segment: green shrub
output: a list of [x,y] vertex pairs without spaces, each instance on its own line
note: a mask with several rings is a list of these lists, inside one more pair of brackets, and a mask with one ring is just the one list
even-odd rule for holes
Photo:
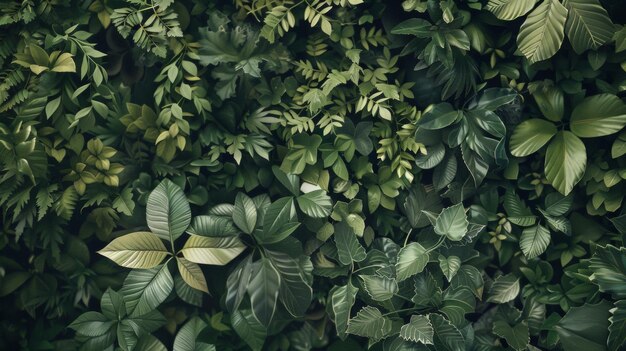
[[13,350],[407,350],[558,350],[573,351],[620,350],[626,346],[626,211],[622,205],[626,186],[626,4],[619,0],[212,0],[5,0],[0,2],[0,306],[0,349]]

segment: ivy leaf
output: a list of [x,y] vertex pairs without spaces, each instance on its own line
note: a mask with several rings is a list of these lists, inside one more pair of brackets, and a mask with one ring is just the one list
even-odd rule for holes
[[429,259],[428,253],[424,247],[417,243],[413,242],[399,250],[397,262],[395,266],[396,270],[396,274],[398,282],[404,281],[414,275],[423,271]]
[[585,171],[587,161],[586,148],[582,141],[570,131],[560,131],[550,143],[547,149],[545,161],[545,174],[547,179],[561,194],[566,195],[570,193],[575,185],[582,179]]
[[121,266],[131,268],[152,268],[160,264],[169,253],[160,238],[149,232],[135,232],[115,239],[104,248],[97,252],[100,254],[112,260]]
[[330,198],[324,190],[319,189],[301,195],[296,198],[300,209],[307,215],[314,218],[325,218],[329,216],[332,208],[332,203]]
[[392,278],[388,278],[375,275],[362,275],[358,276],[363,280],[364,287],[366,291],[373,300],[378,301],[385,301],[391,299],[398,291],[398,286],[396,280]]
[[204,343],[197,340],[200,333],[208,326],[203,320],[196,316],[191,318],[186,324],[182,326],[176,335],[173,346],[175,350],[186,351],[216,351],[215,346]]
[[556,126],[551,122],[540,119],[530,119],[519,124],[514,131],[510,141],[511,154],[518,157],[523,157],[534,153],[544,146],[557,132]]
[[520,289],[519,280],[514,274],[510,273],[510,274],[500,276],[496,278],[491,287],[489,291],[489,297],[487,301],[501,304],[506,303],[515,299],[519,293]]
[[498,18],[502,20],[510,21],[515,19],[526,14],[535,6],[536,0],[490,0],[485,7],[485,9],[491,12]]
[[518,50],[532,63],[538,62],[552,57],[560,48],[564,38],[564,29],[568,11],[558,0],[544,0],[537,8],[530,13],[521,27],[517,38]]
[[247,234],[251,234],[256,227],[257,219],[257,210],[255,206],[253,201],[246,195],[242,193],[238,193],[236,197],[233,211],[232,216],[233,221],[241,230]]
[[344,265],[350,265],[354,262],[362,262],[366,257],[366,252],[362,245],[359,242],[353,230],[344,222],[335,223],[335,229],[334,238],[337,249],[339,261]]
[[530,337],[528,325],[524,322],[519,323],[512,327],[504,320],[498,320],[494,321],[493,328],[493,332],[500,337],[505,339],[508,345],[517,351],[526,350],[528,345],[530,341]]
[[613,294],[619,298],[626,298],[626,284],[623,283],[626,281],[626,248],[622,247],[618,248],[611,245],[607,245],[604,247],[598,246],[593,256],[589,261],[589,268],[593,273],[590,277],[591,281],[598,285],[601,292],[607,292]]
[[434,330],[427,316],[417,315],[412,315],[409,323],[402,326],[400,332],[400,337],[405,340],[425,344],[433,344]]
[[275,312],[279,293],[279,289],[281,285],[281,281],[279,273],[268,258],[263,258],[254,264],[252,277],[246,291],[249,293],[253,316],[264,326],[268,326],[272,320]]
[[570,121],[571,131],[578,136],[585,138],[604,136],[613,134],[621,130],[626,124],[626,106],[620,98],[611,94],[601,94],[586,98],[574,108]]
[[346,285],[339,287],[335,287],[330,291],[332,308],[337,335],[343,340],[345,340],[351,309],[355,302],[356,295],[359,289],[353,286],[349,279]]
[[601,46],[611,40],[615,32],[615,28],[607,12],[597,0],[565,0],[563,3],[568,11],[568,16],[565,28],[569,39],[575,52],[580,54],[589,49],[597,50]]
[[180,251],[187,260],[195,263],[215,265],[224,265],[228,263],[247,248],[237,237],[223,237],[219,238],[191,235],[184,246]]
[[146,220],[152,232],[162,239],[167,240],[173,243],[189,226],[191,219],[191,212],[189,204],[181,188],[166,178],[152,191],[148,198],[146,210]]
[[383,316],[377,308],[370,306],[366,306],[361,309],[354,318],[350,319],[348,324],[347,333],[369,338],[375,342],[387,336],[392,331],[392,324],[391,320]]
[[526,228],[524,229],[520,238],[520,247],[525,256],[529,259],[536,257],[542,254],[547,248],[550,242],[550,238],[551,238],[549,230],[544,227],[540,225],[535,225],[535,226]]
[[434,227],[435,232],[440,235],[445,235],[450,241],[460,241],[467,232],[467,228],[469,224],[462,202],[444,209],[439,215],[436,220]]
[[132,270],[126,278],[120,292],[124,296],[126,303],[126,307],[132,317],[141,316],[153,310],[167,298],[171,292],[174,286],[174,282],[166,264],[149,269]]

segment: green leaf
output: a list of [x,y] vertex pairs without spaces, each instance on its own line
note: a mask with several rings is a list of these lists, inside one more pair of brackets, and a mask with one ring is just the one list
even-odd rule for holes
[[281,285],[281,281],[279,273],[268,258],[263,258],[254,264],[251,280],[247,288],[250,299],[253,315],[263,326],[268,326],[272,320],[275,312],[279,293],[279,289]]
[[123,318],[127,315],[125,303],[124,298],[120,293],[108,288],[102,295],[100,303],[102,312],[108,319],[113,320],[119,320]]
[[597,50],[598,48],[611,40],[615,32],[615,27],[607,13],[598,0],[564,0],[563,3],[568,11],[568,16],[565,28],[566,32],[575,52],[580,54],[589,49]]
[[585,171],[587,161],[586,148],[582,141],[575,135],[568,131],[560,131],[550,143],[547,149],[545,160],[545,174],[547,179],[557,191],[558,190],[561,194],[566,195],[570,193],[575,185],[582,179]]
[[530,341],[530,337],[528,325],[524,322],[519,323],[512,327],[504,320],[498,320],[493,322],[493,332],[500,337],[505,339],[508,345],[517,351],[526,350],[528,345]]
[[219,238],[191,235],[184,246],[180,251],[187,260],[195,263],[215,265],[224,265],[228,263],[247,248],[237,237],[219,237]]
[[396,265],[395,264],[397,281],[400,282],[405,280],[418,273],[422,272],[428,263],[429,257],[428,253],[424,247],[417,243],[413,242],[402,248],[398,253],[398,257]]
[[461,119],[462,115],[462,111],[454,109],[452,105],[448,103],[443,103],[432,106],[432,108],[426,110],[418,121],[418,127],[430,130],[435,130],[444,128]]
[[253,315],[251,310],[239,310],[232,313],[231,318],[231,324],[236,332],[248,345],[252,350],[257,351],[262,350],[266,335],[266,327],[257,321]]
[[354,262],[362,262],[366,257],[366,252],[362,245],[359,242],[353,230],[344,222],[335,223],[335,228],[334,239],[336,244],[339,260],[344,265],[350,265]]
[[568,11],[558,0],[545,0],[534,10],[530,13],[521,27],[517,38],[518,50],[532,63],[538,62],[552,57],[560,48],[564,38],[564,28]]
[[300,192],[300,180],[298,176],[290,173],[286,173],[277,166],[272,166],[272,171],[277,180],[294,196],[297,196]]
[[402,326],[400,332],[400,337],[405,340],[425,344],[433,344],[434,330],[427,316],[417,315],[412,315],[409,323]]
[[190,234],[208,237],[225,237],[238,235],[240,232],[230,218],[213,215],[202,215],[198,216],[195,216],[191,222],[191,225],[187,231]]
[[365,290],[372,299],[376,301],[385,301],[391,299],[398,291],[398,286],[396,280],[392,278],[388,278],[375,275],[362,275],[358,276],[363,280],[363,283]]
[[302,316],[307,310],[312,300],[313,292],[311,285],[312,281],[311,271],[313,267],[308,257],[302,257],[300,262],[284,253],[266,250],[267,255],[270,259],[274,267],[278,272],[280,276],[280,285],[279,298],[287,310],[292,316],[297,318]]
[[193,288],[204,292],[209,293],[205,277],[199,265],[181,257],[176,257],[178,269],[182,278],[189,286]]
[[557,132],[556,126],[551,122],[540,119],[530,119],[519,124],[514,131],[510,141],[510,148],[512,156],[523,157],[534,153],[544,146]]
[[126,307],[131,316],[141,316],[153,310],[163,302],[170,294],[174,286],[174,282],[172,277],[166,264],[149,269],[132,270],[126,278],[120,292],[124,296],[126,303]]
[[318,189],[301,195],[297,197],[297,201],[300,209],[307,215],[314,218],[325,218],[329,216],[332,208],[332,203],[330,198],[324,190]]
[[68,327],[75,330],[79,334],[91,337],[95,337],[104,335],[108,333],[115,323],[115,321],[110,320],[101,313],[93,311],[89,311],[84,313],[71,323]]
[[370,306],[366,306],[361,309],[354,318],[350,319],[348,324],[347,333],[369,338],[375,342],[385,337],[391,332],[392,326],[391,320],[383,316],[377,308]]
[[444,275],[449,283],[454,276],[455,276],[459,269],[461,265],[461,259],[456,256],[452,256],[446,257],[440,254],[438,257],[440,267]]
[[160,238],[149,232],[136,232],[116,238],[98,253],[112,260],[121,266],[131,268],[140,268],[144,269],[154,267],[160,264],[169,253]]
[[359,289],[353,286],[349,279],[346,285],[339,287],[334,287],[331,291],[331,301],[334,318],[333,318],[338,336],[343,340],[345,340],[351,309],[355,302],[356,295]]
[[526,14],[535,6],[536,0],[490,0],[485,7],[485,9],[491,12],[498,18],[502,20],[510,21],[515,19]]
[[435,232],[440,235],[445,235],[450,241],[460,241],[467,232],[467,227],[469,223],[462,202],[444,209],[439,215],[436,220],[434,227]]
[[241,261],[227,279],[226,283],[227,291],[225,300],[225,304],[228,310],[232,313],[238,309],[245,295],[252,273],[253,264],[252,263],[253,255],[249,255]]
[[506,303],[515,299],[520,291],[519,279],[513,274],[509,272],[509,274],[500,276],[496,278],[491,287],[489,291],[489,297],[487,301],[501,304]]
[[610,293],[621,299],[626,297],[626,264],[626,248],[622,247],[618,248],[611,245],[607,245],[604,247],[598,246],[593,256],[589,261],[589,268],[593,273],[590,277],[591,281],[598,285],[600,291]]
[[620,349],[626,342],[626,300],[621,300],[614,303],[615,307],[610,310],[611,316],[609,319],[610,324],[609,326],[608,347],[609,351],[616,351]]
[[251,234],[256,227],[257,219],[257,210],[255,206],[253,201],[246,195],[242,193],[238,193],[235,200],[233,212],[232,217],[233,221],[241,230],[247,234]]
[[524,229],[520,238],[520,247],[525,256],[529,259],[536,257],[542,254],[547,248],[550,242],[550,238],[551,238],[549,230],[544,227],[540,225],[535,225],[535,226],[526,228]]
[[581,350],[590,351],[597,351],[606,350],[610,314],[609,311],[611,305],[605,301],[594,304],[584,304],[583,306],[570,308],[563,318],[556,324],[555,328],[560,338],[564,351],[577,351]]
[[173,243],[189,226],[191,219],[191,212],[189,204],[182,190],[175,184],[166,178],[152,191],[148,198],[146,209],[146,220],[152,232],[162,239],[167,240]]
[[300,224],[294,221],[297,220],[295,208],[292,197],[284,197],[273,202],[266,210],[263,219],[263,230],[254,232],[255,237],[260,243],[269,244],[279,242],[287,237],[297,229]]
[[198,317],[192,317],[189,321],[182,326],[176,335],[173,346],[176,351],[215,351],[215,346],[197,341],[199,335],[208,325],[203,320]]
[[411,35],[415,36],[419,38],[429,38],[432,34],[431,30],[432,24],[424,19],[415,18],[411,18],[400,23],[394,27],[391,31],[392,34],[400,34]]
[[574,108],[570,121],[570,126],[573,133],[580,137],[586,138],[610,135],[620,131],[626,124],[626,106],[620,98],[611,94],[602,94],[589,97],[585,99]]
[[456,327],[441,315],[435,313],[428,315],[434,330],[434,336],[433,340],[436,350],[450,351],[465,350],[465,341],[463,336]]

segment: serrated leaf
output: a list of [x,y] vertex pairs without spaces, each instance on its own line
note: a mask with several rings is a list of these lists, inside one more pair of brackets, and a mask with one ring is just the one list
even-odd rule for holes
[[412,341],[417,343],[428,344],[433,344],[434,330],[427,316],[419,315],[412,315],[409,323],[402,326],[400,332],[400,337],[408,341]]
[[520,291],[519,279],[513,274],[509,272],[509,274],[500,276],[496,278],[491,287],[489,291],[489,297],[487,301],[501,304],[506,303],[515,299]]
[[325,218],[329,216],[333,205],[330,198],[325,191],[320,189],[300,195],[296,199],[300,209],[307,215],[314,218]]
[[456,327],[441,315],[435,313],[428,315],[434,330],[434,335],[433,340],[436,350],[453,351],[461,350],[465,349],[465,340],[463,336]]
[[136,232],[116,238],[98,253],[112,260],[121,266],[131,268],[140,268],[144,269],[154,267],[160,264],[169,253],[160,238],[149,232]]
[[535,225],[537,226],[529,227],[524,229],[520,238],[520,247],[525,256],[530,259],[538,256],[542,254],[547,248],[550,242],[550,238],[551,238],[549,230],[544,227],[540,225]]
[[589,261],[589,268],[593,274],[590,277],[591,281],[598,285],[600,291],[613,294],[619,298],[626,298],[626,265],[626,248],[622,247],[618,248],[611,245],[607,245],[604,247],[598,246],[593,256]]
[[366,306],[361,309],[354,318],[350,319],[348,324],[347,333],[369,338],[375,341],[382,339],[390,333],[392,328],[392,324],[391,320],[383,316],[377,308],[370,306]]
[[456,256],[452,256],[446,257],[440,254],[438,257],[440,267],[444,275],[449,283],[454,276],[455,276],[459,269],[461,265],[461,259]]
[[351,309],[355,302],[356,295],[359,290],[358,288],[354,287],[349,280],[346,285],[339,287],[335,287],[331,292],[331,300],[335,326],[336,328],[337,334],[342,340],[346,338],[346,331],[350,317]]
[[440,235],[445,235],[450,241],[460,241],[467,232],[468,222],[466,213],[462,203],[457,204],[444,209],[437,218],[434,228],[435,232]]
[[376,301],[385,301],[391,299],[398,291],[398,287],[397,283],[395,279],[374,275],[360,275],[359,277],[363,280],[363,284],[366,291],[371,298]]
[[405,280],[418,273],[422,272],[428,263],[429,257],[426,249],[420,244],[413,242],[399,250],[396,266],[395,264],[397,281],[400,282]]
[[363,246],[359,242],[353,230],[344,222],[335,223],[335,229],[334,238],[337,249],[339,261],[345,265],[349,265],[355,262],[362,262],[366,257],[366,252]]
[[609,351],[616,351],[620,349],[626,342],[626,300],[621,300],[614,303],[615,307],[610,310],[611,316],[609,319],[610,324],[609,326],[608,347]]

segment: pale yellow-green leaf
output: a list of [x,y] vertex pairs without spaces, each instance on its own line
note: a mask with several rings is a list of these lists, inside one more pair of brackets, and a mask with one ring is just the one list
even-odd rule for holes
[[246,246],[236,237],[204,237],[195,235],[191,235],[181,251],[184,257],[189,261],[202,264],[219,265],[225,265],[245,250]]
[[184,281],[190,286],[195,289],[208,293],[208,289],[205,277],[199,265],[186,259],[181,257],[177,257],[177,263],[178,269]]
[[548,121],[540,119],[530,119],[519,124],[514,131],[510,141],[510,148],[512,156],[522,157],[527,156],[535,152],[545,145],[557,132],[556,126],[552,123]]
[[564,28],[568,11],[558,0],[544,0],[537,8],[530,13],[521,27],[517,38],[518,48],[521,53],[532,63],[548,59],[554,55],[561,46],[564,38]]
[[560,131],[550,143],[547,149],[545,160],[545,174],[547,179],[557,191],[558,190],[561,194],[566,195],[570,193],[575,185],[579,182],[584,174],[587,160],[586,149],[582,141],[570,131]]
[[493,13],[499,19],[508,21],[513,20],[527,13],[535,6],[536,0],[490,0],[485,7],[485,9]]
[[116,238],[104,248],[97,252],[112,260],[121,266],[131,268],[136,268],[145,269],[157,266],[169,254],[162,241],[157,236],[150,232],[136,232]]
[[71,54],[69,53],[62,53],[58,58],[55,63],[53,69],[52,67],[51,71],[58,72],[76,72],[76,66]]

